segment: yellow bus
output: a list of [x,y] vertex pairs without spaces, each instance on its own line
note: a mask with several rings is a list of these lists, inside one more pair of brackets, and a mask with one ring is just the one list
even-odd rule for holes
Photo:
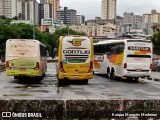
[[61,36],[59,39],[58,58],[58,63],[57,70],[58,78],[59,82],[65,81],[65,79],[74,80],[83,80],[83,82],[87,84],[88,83],[88,79],[92,79],[93,75],[93,59],[94,55],[93,48],[93,41],[91,37],[83,36],[78,36],[71,35],[73,36]]
[[32,77],[37,77],[41,79],[45,74],[45,73],[47,70],[47,57],[46,46],[37,40],[29,39],[10,39],[6,41],[6,59],[5,57],[6,63],[6,74],[9,76],[14,76],[15,79],[19,78],[20,79],[27,76]]

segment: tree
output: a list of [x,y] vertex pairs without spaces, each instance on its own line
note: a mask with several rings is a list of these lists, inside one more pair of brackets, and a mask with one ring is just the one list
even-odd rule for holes
[[58,40],[60,36],[71,35],[79,35],[83,36],[87,35],[83,32],[78,32],[74,30],[67,28],[61,28],[63,29],[58,29],[54,32],[56,33],[53,33],[53,39],[55,43],[53,44],[57,45],[54,47],[58,47],[59,41],[60,40]]
[[154,54],[160,55],[160,29],[157,29],[153,36],[152,35],[151,40],[153,44],[153,48]]

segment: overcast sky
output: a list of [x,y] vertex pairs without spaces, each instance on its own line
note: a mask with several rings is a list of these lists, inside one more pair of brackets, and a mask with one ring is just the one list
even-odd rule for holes
[[[125,11],[134,12],[135,15],[143,15],[145,13],[150,13],[151,11],[151,9],[156,9],[160,14],[160,0],[117,0],[117,15],[123,16],[123,14]],[[77,10],[78,13],[77,14],[86,16],[85,17],[87,21],[89,19],[93,19],[97,16],[101,17],[101,1],[103,0],[60,0],[60,6],[63,7],[68,7],[68,9],[73,9]]]

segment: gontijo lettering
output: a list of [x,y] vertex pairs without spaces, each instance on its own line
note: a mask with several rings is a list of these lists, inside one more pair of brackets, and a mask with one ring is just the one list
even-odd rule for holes
[[63,53],[66,54],[90,54],[90,50],[63,50]]

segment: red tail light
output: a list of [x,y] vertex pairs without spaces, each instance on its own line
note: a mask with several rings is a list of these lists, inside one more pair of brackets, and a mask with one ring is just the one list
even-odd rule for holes
[[124,68],[127,68],[127,63],[124,63]]
[[61,60],[60,63],[60,69],[59,67],[60,72],[64,72],[65,73],[63,66],[63,64]]
[[152,69],[152,65],[154,64],[150,64],[150,69]]
[[88,73],[93,72],[93,62],[91,60],[90,65],[90,67],[88,71]]
[[11,67],[9,65],[9,61],[7,61],[6,64],[6,69],[11,69]]
[[37,66],[33,69],[38,70],[40,69],[40,67],[39,62],[37,62],[36,65]]

